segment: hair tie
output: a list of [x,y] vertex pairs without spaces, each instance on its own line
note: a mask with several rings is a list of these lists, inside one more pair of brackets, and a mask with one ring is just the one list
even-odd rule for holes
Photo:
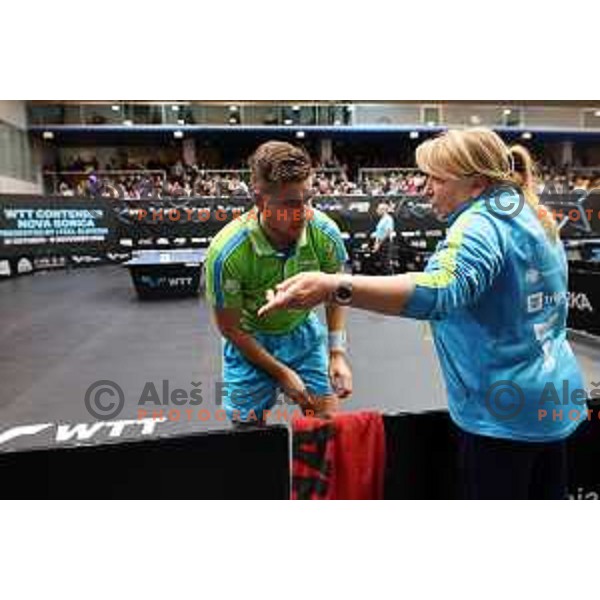
[[509,169],[511,173],[517,172],[516,171],[516,169],[514,157],[512,151],[508,150],[509,166],[510,164]]

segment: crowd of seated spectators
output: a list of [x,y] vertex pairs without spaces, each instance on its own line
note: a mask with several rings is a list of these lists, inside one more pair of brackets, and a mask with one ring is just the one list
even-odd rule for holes
[[[139,199],[147,197],[189,197],[206,196],[213,197],[236,196],[250,196],[249,171],[242,169],[217,170],[205,169],[197,165],[186,165],[179,161],[173,164],[164,164],[157,161],[150,161],[143,166],[138,163],[110,161],[101,169],[96,159],[86,161],[78,157],[65,165],[59,165],[54,169],[45,169],[46,192],[66,196],[90,197],[99,196],[127,199]],[[351,179],[348,175],[348,166],[331,163],[324,166],[316,164],[311,194],[331,196],[366,195],[420,195],[424,189],[425,177],[413,169],[377,173]]]
[[540,168],[538,175],[537,191],[539,194],[548,193],[567,193],[576,190],[584,190],[587,192],[593,189],[600,189],[600,169],[588,168],[561,169],[553,168]]
[[144,164],[111,160],[100,169],[97,160],[84,161],[78,158],[65,165],[59,165],[44,170],[46,192],[67,196],[91,197],[98,196],[137,199],[148,197],[234,196],[249,196],[248,180],[243,171],[232,169],[228,172],[218,173],[213,170],[206,170],[196,165],[184,165],[180,160],[170,165],[155,160]]
[[[250,196],[249,171],[243,168],[223,170],[206,169],[196,164],[188,165],[179,160],[168,165],[154,159],[145,164],[111,159],[101,167],[95,158],[85,160],[76,157],[65,165],[59,165],[60,176],[49,175],[45,178],[46,192],[65,196],[94,197],[100,196],[134,200],[150,197],[160,198],[179,197],[224,197],[233,196],[246,197]],[[369,170],[362,174],[359,170],[354,178],[348,177],[348,166],[334,163],[323,166],[316,163],[312,194],[319,196],[407,196],[423,194],[427,178],[415,169],[408,168]],[[538,170],[537,193],[565,193],[578,189],[589,190],[600,187],[600,169],[561,169],[541,166]],[[48,174],[53,169],[45,169]]]

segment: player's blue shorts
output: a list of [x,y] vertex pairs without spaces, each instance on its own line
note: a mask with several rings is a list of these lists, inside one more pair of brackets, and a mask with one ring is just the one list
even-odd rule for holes
[[[310,313],[306,320],[289,333],[277,334],[255,333],[254,337],[264,348],[278,360],[294,370],[302,380],[310,393],[319,396],[325,396],[333,394],[328,372],[329,360],[328,355],[327,330],[315,313]],[[223,387],[221,394],[224,409],[229,419],[249,422],[262,419],[263,411],[271,409],[275,404],[279,390],[275,379],[249,362],[229,340],[223,338],[223,363],[222,367]],[[280,408],[289,412],[297,408],[287,396]]]

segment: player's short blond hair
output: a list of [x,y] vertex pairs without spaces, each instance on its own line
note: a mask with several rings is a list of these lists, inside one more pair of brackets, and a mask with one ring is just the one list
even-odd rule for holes
[[260,188],[269,190],[283,183],[302,183],[311,176],[311,160],[306,150],[286,142],[276,141],[270,141],[260,145],[249,160],[252,184]]

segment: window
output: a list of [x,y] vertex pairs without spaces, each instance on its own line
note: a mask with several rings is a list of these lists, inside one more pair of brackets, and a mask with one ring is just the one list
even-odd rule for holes
[[437,126],[441,124],[441,111],[439,106],[422,106],[421,111],[421,119],[422,123],[428,126]]
[[523,124],[522,111],[522,107],[514,107],[502,107],[502,123],[504,126],[517,127],[521,127]]
[[600,109],[584,109],[582,114],[583,128],[600,128]]
[[32,161],[30,146],[27,132],[21,130],[9,124],[0,121],[0,176],[5,176],[17,179],[29,181],[35,181],[35,176]]

